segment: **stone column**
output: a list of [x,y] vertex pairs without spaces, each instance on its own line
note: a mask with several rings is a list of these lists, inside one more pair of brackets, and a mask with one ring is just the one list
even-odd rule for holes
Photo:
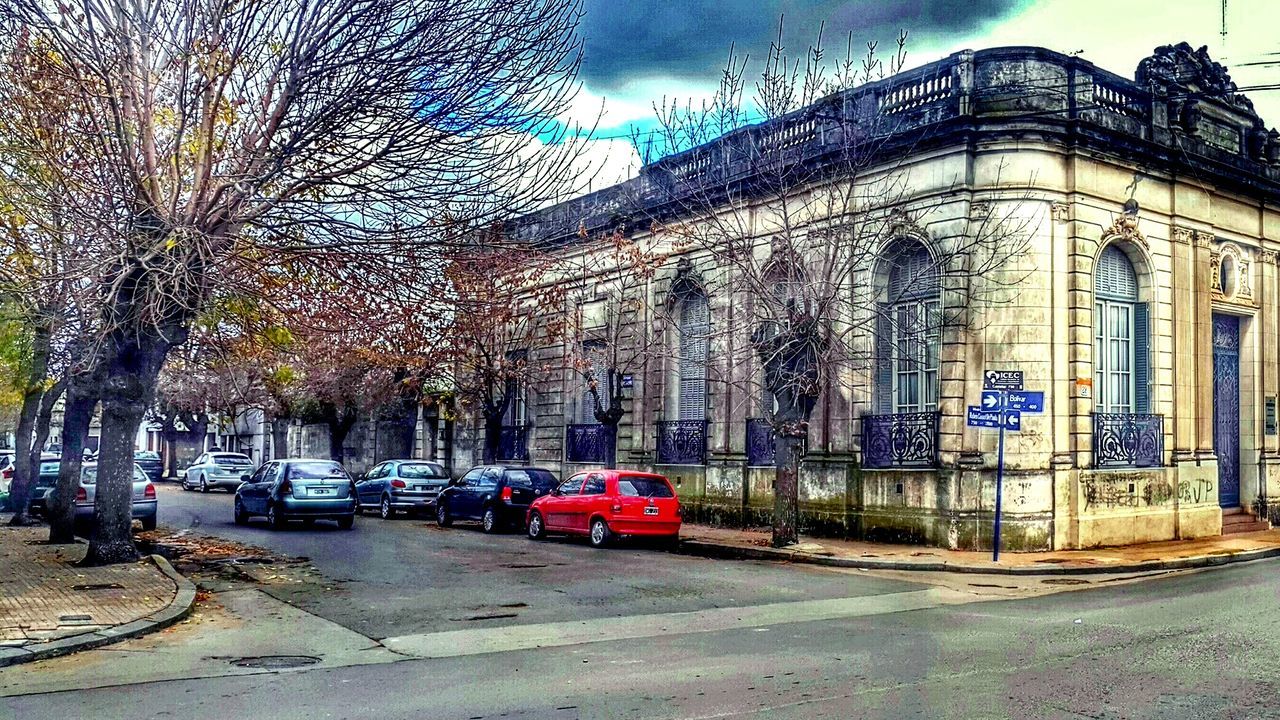
[[1171,284],[1173,351],[1173,388],[1175,400],[1172,413],[1173,433],[1172,462],[1176,464],[1194,459],[1196,440],[1197,397],[1195,393],[1196,359],[1196,321],[1194,256],[1192,243],[1194,232],[1186,228],[1172,227],[1170,232],[1172,269]]
[[1210,284],[1210,251],[1214,235],[1210,233],[1196,231],[1194,235],[1193,248],[1193,289],[1195,326],[1194,337],[1195,372],[1194,395],[1196,399],[1196,453],[1199,458],[1214,458],[1213,439],[1213,355],[1212,314]]

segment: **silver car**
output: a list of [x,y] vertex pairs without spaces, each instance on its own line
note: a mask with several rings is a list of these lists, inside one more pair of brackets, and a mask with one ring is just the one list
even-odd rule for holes
[[219,452],[209,452],[203,454],[185,471],[181,482],[183,490],[200,489],[202,493],[218,487],[233,493],[239,486],[243,476],[253,473],[254,469],[253,461],[247,456],[239,453]]
[[444,467],[436,463],[416,460],[390,460],[376,466],[357,481],[356,488],[358,503],[357,512],[376,507],[381,518],[386,519],[393,517],[398,510],[434,513],[437,495],[448,484],[449,476]]
[[265,516],[271,529],[282,529],[288,520],[298,519],[310,522],[321,519],[334,520],[341,529],[348,530],[353,527],[357,503],[354,491],[354,483],[340,463],[327,460],[289,459],[267,462],[235,490],[234,520],[237,525],[247,524],[252,516]]
[[[73,508],[77,534],[85,535],[93,522],[98,470],[98,463],[85,463],[82,467],[80,480],[73,503]],[[138,464],[134,464],[132,490],[132,517],[140,521],[144,530],[155,530],[157,521],[157,496],[155,487]],[[41,461],[39,480],[31,501],[31,510],[37,514],[44,514],[50,493],[54,490],[60,463],[58,459]]]

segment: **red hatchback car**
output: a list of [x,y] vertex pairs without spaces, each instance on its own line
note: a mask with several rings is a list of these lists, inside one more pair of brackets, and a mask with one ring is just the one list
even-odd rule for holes
[[677,540],[680,529],[682,512],[676,494],[667,478],[656,474],[616,470],[599,470],[579,473],[564,481],[552,494],[536,499],[527,512],[528,535],[532,539],[543,539],[549,532],[587,536],[594,547],[604,547],[616,535],[661,537]]

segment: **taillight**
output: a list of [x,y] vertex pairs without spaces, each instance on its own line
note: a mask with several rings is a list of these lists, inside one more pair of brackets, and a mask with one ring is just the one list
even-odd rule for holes
[[156,499],[156,490],[153,484],[148,483],[145,488],[144,493],[144,499]]
[[79,487],[77,490],[75,500],[77,502],[87,502],[87,492],[85,488]]
[[683,518],[683,506],[677,502],[676,509],[676,516],[679,518]]
[[279,494],[283,495],[286,494],[292,494],[293,489],[292,486],[291,481],[286,479],[282,481],[279,485]]
[[502,501],[511,501],[513,496],[513,492],[511,487],[507,486],[502,489],[501,496]]
[[394,479],[390,482],[392,487],[398,489],[405,489],[407,486],[403,480],[399,479]]

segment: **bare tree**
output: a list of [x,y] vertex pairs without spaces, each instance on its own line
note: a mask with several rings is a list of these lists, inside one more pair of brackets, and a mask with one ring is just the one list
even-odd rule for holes
[[[768,49],[752,93],[744,93],[746,60],[731,54],[717,98],[701,107],[666,105],[657,109],[662,130],[638,147],[648,157],[666,156],[645,171],[657,197],[643,206],[636,224],[655,224],[657,236],[702,258],[710,268],[707,291],[735,308],[706,333],[725,353],[715,380],[742,387],[739,397],[758,399],[774,434],[773,545],[797,543],[799,527],[799,472],[814,411],[842,388],[869,398],[871,379],[896,367],[915,367],[924,379],[905,406],[935,410],[937,353],[941,336],[965,327],[972,304],[1001,301],[1018,278],[1005,269],[1026,250],[1027,236],[1012,210],[975,217],[945,236],[927,241],[912,231],[949,199],[918,199],[912,195],[910,166],[904,163],[922,139],[909,123],[916,119],[871,92],[859,94],[856,87],[899,72],[904,62],[905,32],[887,65],[877,58],[874,43],[859,63],[851,51],[829,64],[820,41],[798,57],[789,54],[779,40]],[[914,305],[901,302],[914,297],[930,298]]]
[[192,324],[215,296],[289,291],[254,281],[267,268],[302,264],[317,282],[362,283],[373,294],[382,287],[347,270],[354,262],[384,268],[377,279],[396,276],[396,268],[442,240],[441,217],[467,225],[526,210],[564,187],[560,181],[578,150],[555,120],[572,98],[580,51],[574,31],[581,11],[573,0],[339,0],[310,4],[85,0],[73,7],[50,0],[12,0],[0,12],[10,28],[0,52],[10,52],[18,38],[34,38],[47,50],[48,74],[69,86],[65,123],[77,130],[70,144],[51,145],[40,132],[18,132],[4,143],[48,168],[76,201],[67,204],[68,220],[100,263],[80,276],[93,278],[101,309],[94,357],[102,366],[102,431],[94,532],[85,563],[125,562],[138,556],[129,535],[133,440],[169,351],[186,340]]

